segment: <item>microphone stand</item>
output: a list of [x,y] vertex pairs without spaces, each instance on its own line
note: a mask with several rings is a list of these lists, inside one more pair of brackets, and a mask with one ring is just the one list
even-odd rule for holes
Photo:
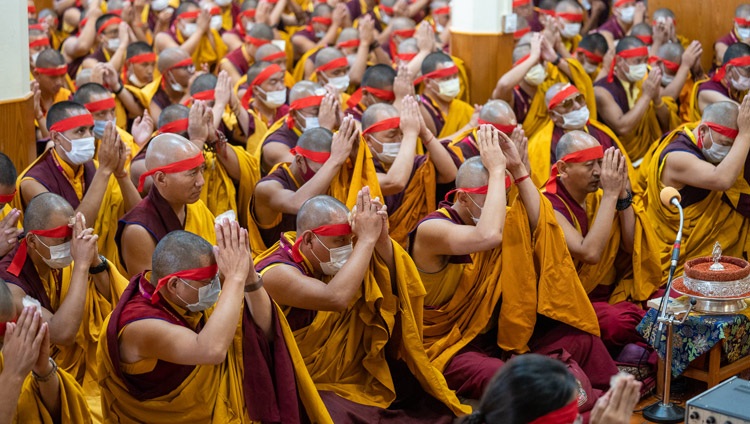
[[673,325],[684,323],[697,300],[691,298],[690,307],[680,321],[674,314],[667,312],[671,288],[680,253],[680,248],[684,218],[683,210],[676,197],[669,202],[678,208],[680,224],[673,248],[667,284],[665,293],[660,302],[659,314],[656,320],[658,327],[654,343],[660,342],[666,326],[666,340],[664,364],[664,384],[662,400],[643,409],[643,417],[653,423],[680,423],[684,421],[685,409],[670,402],[671,371],[673,334]]

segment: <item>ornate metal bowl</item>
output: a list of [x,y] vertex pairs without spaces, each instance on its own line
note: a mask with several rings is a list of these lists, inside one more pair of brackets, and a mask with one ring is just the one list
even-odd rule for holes
[[708,281],[696,279],[684,276],[684,286],[690,290],[705,297],[720,298],[736,298],[741,296],[750,292],[750,278],[748,277],[739,280],[729,281]]
[[685,286],[684,277],[677,277],[673,282],[672,290],[695,299],[697,302],[694,308],[695,311],[706,314],[734,314],[746,309],[748,305],[744,299],[750,297],[750,290],[737,296],[727,296],[723,297],[705,296],[700,295]]

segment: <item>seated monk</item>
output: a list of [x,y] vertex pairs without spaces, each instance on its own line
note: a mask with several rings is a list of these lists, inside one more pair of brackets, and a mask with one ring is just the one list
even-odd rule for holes
[[142,89],[144,100],[148,102],[146,105],[154,122],[157,122],[160,114],[163,109],[172,104],[182,103],[188,97],[187,89],[195,71],[195,66],[193,60],[183,50],[176,48],[168,48],[160,53],[158,59],[157,64],[160,76]]
[[287,88],[291,88],[294,85],[295,81],[293,77],[287,68],[287,53],[274,44],[265,44],[257,49],[255,56],[255,63],[266,61],[277,65],[284,70],[284,84]]
[[228,53],[220,62],[220,69],[226,71],[229,75],[232,85],[234,85],[248,70],[255,62],[254,58],[258,48],[266,44],[270,44],[274,37],[273,29],[267,25],[262,23],[256,23],[250,30],[244,38],[244,42],[241,47]]
[[6,283],[0,280],[0,344],[3,348],[0,354],[0,395],[3,401],[0,407],[0,422],[8,423],[15,422],[29,423],[34,422],[64,422],[89,423],[93,422],[80,385],[67,373],[58,367],[50,355],[50,345],[49,324],[43,320],[41,311],[33,306],[25,306],[20,314],[16,313],[12,295]]
[[[558,142],[563,135],[571,131],[585,131],[596,139],[604,149],[614,147],[622,151],[623,149],[617,137],[609,128],[594,119],[590,119],[589,111],[583,96],[576,87],[569,84],[558,83],[551,86],[546,93],[545,98],[549,119],[545,126],[530,138],[528,147],[534,184],[541,188],[548,180],[551,167],[557,162],[559,158],[556,153]],[[628,160],[628,166],[632,167]]]
[[241,106],[249,113],[248,134],[245,149],[254,154],[259,147],[261,141],[266,135],[268,128],[285,116],[289,111],[289,107],[286,103],[287,91],[285,84],[285,72],[283,68],[276,64],[264,61],[259,61],[252,65],[247,72],[248,83],[247,88],[241,98]]
[[[606,38],[610,48],[615,46],[616,42],[625,37],[629,32],[633,25],[642,21],[643,16],[639,14],[639,22],[636,22],[636,12],[638,12],[637,4],[641,3],[636,0],[612,0],[612,4],[611,15],[607,21],[596,29],[596,32],[600,33]],[[640,12],[645,13],[645,7]]]
[[[42,193],[35,197],[25,210],[24,225],[26,235],[15,250],[0,260],[0,278],[9,284],[16,310],[21,311],[26,303],[38,305],[49,328],[50,341],[53,345],[52,356],[59,367],[71,375],[81,386],[92,414],[99,423],[102,415],[95,354],[97,340],[90,335],[100,334],[102,321],[112,311],[127,283],[106,258],[98,253],[97,237],[92,228],[86,228],[86,219],[81,212],[76,213],[65,199],[53,193]],[[75,225],[70,226],[75,214]]]
[[514,67],[499,79],[492,94],[492,99],[498,99],[503,100],[512,105],[517,121],[521,123],[527,135],[533,135],[543,126],[547,119],[547,113],[544,102],[544,96],[547,88],[554,83],[563,82],[568,82],[576,86],[584,95],[590,110],[595,110],[596,106],[593,97],[593,90],[590,77],[586,73],[580,63],[573,57],[562,59],[542,34],[538,33],[530,33],[521,38],[513,51]]
[[22,220],[22,212],[10,204],[14,201],[17,192],[16,188],[17,172],[14,164],[8,156],[0,151],[0,259],[15,248],[18,242],[18,237],[24,232],[18,225]]
[[675,127],[684,122],[691,121],[690,101],[694,85],[693,70],[700,61],[702,50],[699,41],[693,41],[686,50],[680,43],[670,42],[662,45],[657,49],[652,49],[653,55],[648,59],[651,66],[660,66],[662,70],[661,84],[663,97],[672,99],[678,103],[680,120]]
[[679,224],[678,212],[673,208],[664,206],[658,201],[660,190],[666,186],[672,186],[680,192],[685,216],[681,255],[675,275],[681,275],[683,262],[687,259],[703,256],[710,256],[715,242],[719,241],[725,256],[742,256],[745,242],[746,225],[743,216],[732,208],[723,198],[726,192],[742,184],[741,175],[745,166],[750,144],[750,99],[746,97],[739,108],[732,102],[717,102],[706,107],[700,122],[672,131],[661,140],[647,167],[647,196],[649,200],[647,214],[661,242],[662,285],[667,282],[672,247]]
[[[524,131],[518,124],[512,109],[509,104],[502,100],[489,100],[479,111],[479,115],[478,120],[479,124],[489,124],[510,137],[515,141],[525,138]],[[451,141],[448,146],[451,151],[463,162],[468,159],[480,155],[479,146],[477,142],[477,137],[478,127],[472,129],[460,134]]]
[[581,33],[582,24],[584,16],[584,10],[575,0],[562,0],[557,3],[548,0],[540,3],[540,21],[548,33],[559,35],[558,41],[554,45],[555,50],[562,56],[568,56],[575,53],[582,38]]
[[375,23],[372,16],[368,15],[364,15],[358,21],[357,28],[347,28],[341,31],[337,39],[335,47],[340,50],[346,56],[351,68],[350,75],[353,86],[361,85],[363,75],[368,65],[383,64],[391,65],[390,58],[383,49],[376,48],[371,52],[370,47],[375,41]]
[[[398,14],[402,16],[396,16],[390,21],[385,29],[378,38],[382,50],[386,52],[393,62],[395,62],[395,56],[401,43],[410,38],[414,37],[416,32],[416,22],[406,15]],[[434,35],[432,28],[429,28],[429,32]],[[432,45],[434,51],[434,41]]]
[[[216,248],[198,235],[179,230],[166,235],[157,245],[153,253],[153,270],[133,277],[122,300],[105,323],[106,332],[100,339],[98,353],[105,418],[109,421],[148,422],[168,420],[176,414],[190,422],[299,422],[304,412],[297,396],[294,365],[285,344],[293,339],[284,322],[279,322],[277,311],[252,266],[246,231],[235,222],[216,224]],[[311,413],[311,418],[326,417],[325,409]],[[314,390],[309,392],[314,400],[317,396]],[[307,386],[313,386],[307,374]],[[316,403],[322,407],[319,396]]]
[[310,20],[305,28],[295,32],[291,37],[291,41],[294,47],[294,60],[306,59],[305,54],[312,51],[335,44],[339,29],[342,28],[346,17],[347,11],[345,6],[339,7],[335,9],[325,3],[318,3],[314,8],[310,16]]
[[[283,233],[279,242],[258,258],[256,267],[269,293],[284,309],[306,366],[334,422],[441,422],[451,423],[454,414],[465,414],[468,408],[460,405],[439,371],[430,365],[421,342],[421,317],[424,292],[416,268],[406,252],[388,237],[385,208],[371,198],[366,186],[358,194],[356,208],[352,214],[342,202],[327,196],[315,196],[303,204],[297,215],[296,232]],[[352,235],[356,235],[356,243],[352,243]]]
[[[287,17],[282,15],[287,6],[288,2],[278,2],[275,4],[265,2],[261,3],[257,0],[244,0],[237,8],[236,3],[230,3],[234,22],[234,28],[226,28],[227,24],[232,25],[225,17],[222,38],[230,51],[234,51],[243,45],[245,38],[256,25],[262,24],[274,28],[278,27],[280,29],[275,31],[284,30],[284,24],[281,19]],[[294,13],[294,5],[289,5],[291,11]],[[290,15],[290,20],[295,20],[294,15]]]
[[423,60],[421,67],[421,76],[414,83],[424,81],[424,92],[419,96],[420,112],[429,131],[439,139],[450,138],[456,134],[467,130],[476,126],[473,107],[462,100],[456,98],[461,90],[461,86],[458,69],[449,55],[441,52],[432,52]]
[[174,21],[170,28],[166,31],[156,34],[154,38],[154,48],[158,54],[169,48],[179,48],[192,58],[195,65],[201,68],[205,63],[211,71],[216,70],[221,59],[225,57],[228,50],[217,29],[211,27],[211,17],[209,11],[201,8],[193,1],[186,0],[181,2],[174,12]]
[[740,104],[750,88],[750,46],[744,43],[736,43],[726,49],[721,67],[710,80],[701,81],[696,83],[693,91],[691,112],[695,121],[699,120],[705,108],[715,102],[731,101]]
[[584,70],[591,79],[592,83],[606,76],[611,60],[607,55],[608,49],[608,45],[605,38],[600,34],[596,33],[592,33],[584,36],[579,43],[577,48],[573,56],[581,63]]
[[714,57],[713,64],[715,68],[721,67],[726,50],[731,46],[740,42],[746,43],[750,42],[750,4],[744,3],[736,6],[733,22],[733,27],[730,32],[717,40],[714,44]]
[[635,167],[638,167],[653,141],[659,137],[663,131],[669,130],[671,111],[661,95],[660,83],[662,75],[660,67],[653,68],[648,73],[647,62],[649,52],[643,42],[634,37],[625,37],[618,42],[615,57],[607,78],[599,80],[594,84],[594,89],[599,121],[607,125],[620,139],[627,155]]
[[382,64],[378,64],[373,66],[368,67],[363,76],[361,86],[350,98],[347,102],[348,107],[344,112],[345,115],[349,115],[361,122],[362,115],[368,106],[379,103],[401,104],[397,101],[395,91],[397,73],[390,66]]
[[[451,156],[426,127],[417,103],[413,97],[405,97],[400,114],[395,107],[383,103],[374,105],[367,109],[362,117],[363,138],[371,151],[379,185],[389,212],[390,234],[395,241],[404,247],[408,241],[408,233],[418,222],[424,216],[434,209],[436,184],[451,183],[455,178],[457,168]],[[416,155],[416,145],[418,135],[427,151],[424,155]]]
[[46,134],[46,121],[47,113],[54,104],[68,100],[72,94],[73,87],[69,86],[67,81],[66,66],[65,60],[59,52],[53,49],[46,49],[39,54],[36,60],[32,75],[38,86],[40,92],[39,107],[36,118],[38,128],[44,128],[43,134]]
[[302,134],[293,150],[295,155],[293,163],[280,163],[266,176],[259,181],[255,188],[250,204],[252,219],[261,236],[262,246],[256,246],[256,241],[251,236],[251,244],[254,252],[261,252],[276,243],[279,234],[294,230],[296,215],[302,204],[313,196],[326,194],[334,179],[351,154],[354,141],[359,141],[359,133],[353,118],[348,117],[342,123],[341,130],[334,135],[328,130],[321,128],[310,129]]
[[206,73],[197,76],[192,82],[189,91],[190,97],[184,104],[189,107],[198,100],[205,102],[207,108],[212,111],[212,124],[217,131],[221,133],[228,142],[236,146],[245,147],[250,117],[233,90],[228,73],[222,70],[217,76]]
[[145,161],[147,171],[141,175],[139,183],[141,189],[146,177],[153,176],[153,184],[146,197],[119,220],[116,236],[122,268],[130,275],[135,275],[151,268],[151,257],[156,244],[168,233],[175,230],[185,230],[199,235],[212,243],[215,235],[212,229],[214,216],[200,199],[203,186],[205,182],[203,174],[206,164],[202,150],[188,139],[175,134],[165,133],[154,137],[148,145]]
[[[339,49],[332,47],[325,47],[316,52],[314,62],[314,66],[312,74],[308,79],[315,81],[324,86],[329,86],[335,89],[340,105],[345,105],[350,96],[346,92],[349,87],[351,82],[349,73],[351,68],[347,58]],[[364,66],[361,66],[361,72],[364,72]],[[359,78],[361,81],[361,73]]]
[[112,13],[106,13],[96,19],[95,30],[96,28],[96,42],[99,46],[83,60],[80,69],[92,68],[99,63],[109,63],[114,69],[118,71],[122,69],[126,54],[126,50],[128,46],[129,36],[128,31],[131,31],[127,23],[122,20],[119,16]]
[[[604,389],[617,369],[599,340],[595,315],[578,282],[572,264],[564,251],[539,249],[538,243],[562,243],[562,236],[555,226],[551,208],[534,186],[513,141],[488,125],[482,125],[478,134],[481,156],[468,159],[461,167],[456,180],[457,192],[455,203],[441,202],[441,208],[425,217],[412,234],[412,255],[426,289],[424,344],[432,364],[443,372],[450,387],[461,396],[478,399],[510,352],[523,353],[531,351],[552,355],[562,349],[579,371],[577,376],[588,390],[580,396],[579,404],[589,410],[597,396],[590,388]],[[557,274],[553,277],[543,272],[538,276],[532,269],[520,273],[512,264],[538,261],[567,274],[569,279]],[[506,161],[518,186],[520,197],[506,212],[506,189],[511,181],[506,175]],[[553,306],[554,296],[547,298],[541,295],[549,285],[564,294],[565,301]],[[514,247],[502,249],[503,242]],[[544,317],[537,320],[537,312]],[[577,298],[584,302],[573,302]]]
[[32,25],[30,24],[28,29],[29,47],[29,59],[30,71],[33,72],[35,63],[41,51],[51,48],[49,36],[44,27],[43,24],[38,24]]
[[650,51],[655,51],[652,49],[653,39],[653,35],[652,28],[648,23],[642,22],[633,26],[630,31],[628,35],[639,39],[648,47]]
[[123,82],[128,90],[140,89],[150,83],[154,80],[154,72],[157,57],[149,44],[139,41],[130,44],[127,48],[125,62],[123,70]]
[[116,128],[111,122],[107,122],[99,147],[99,162],[93,160],[96,148],[95,139],[92,133],[94,122],[92,115],[80,104],[66,101],[53,106],[48,115],[47,124],[54,147],[46,151],[28,168],[20,175],[18,187],[21,204],[25,206],[40,193],[51,192],[62,196],[77,212],[81,212],[99,237],[99,250],[112,261],[117,257],[117,247],[114,240],[116,223],[120,216],[135,206],[140,201],[140,196],[130,180],[124,166],[129,157],[126,147],[117,135]]
[[289,109],[287,116],[275,122],[269,129],[261,143],[258,154],[264,176],[278,163],[293,161],[293,156],[289,151],[295,146],[299,136],[303,131],[313,128],[322,127],[333,131],[337,126],[341,109],[338,103],[337,94],[335,96],[332,90],[328,91],[316,83],[309,81],[300,81],[293,86],[289,93]]
[[552,204],[557,220],[565,235],[565,240],[583,288],[587,292],[598,317],[602,340],[615,357],[626,344],[644,341],[636,329],[646,312],[633,302],[646,302],[660,286],[659,241],[642,208],[633,202],[627,159],[617,147],[610,147],[605,150],[596,138],[582,131],[572,131],[563,135],[556,146],[557,160],[549,178],[545,194]]

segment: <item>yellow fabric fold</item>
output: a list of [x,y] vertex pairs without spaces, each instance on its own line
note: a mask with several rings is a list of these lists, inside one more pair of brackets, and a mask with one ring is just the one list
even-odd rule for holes
[[229,210],[235,211],[239,222],[243,227],[247,227],[251,221],[248,216],[250,200],[256,184],[260,177],[260,169],[257,159],[244,149],[240,147],[227,144],[225,148],[233,150],[237,157],[240,170],[240,179],[236,185],[232,178],[228,175],[224,167],[220,162],[215,152],[208,152],[204,153],[206,161],[204,175],[205,183],[201,191],[201,199],[215,217]]
[[[228,48],[217,31],[213,29],[209,29],[214,42],[213,45],[207,34],[201,38],[199,45],[198,45],[193,52],[192,57],[196,69],[200,69],[205,64],[211,68],[219,63],[220,60],[225,57],[228,51]],[[176,33],[177,42],[181,45],[186,41],[178,29]]]
[[334,197],[347,205],[350,210],[356,205],[357,194],[363,187],[368,186],[370,191],[370,197],[384,199],[380,188],[376,171],[374,165],[371,152],[362,136],[360,136],[357,153],[354,163],[349,159],[341,167],[339,171],[332,181],[327,194]]
[[413,173],[410,181],[404,192],[402,204],[394,211],[389,211],[389,235],[402,247],[407,246],[408,240],[408,235],[416,226],[422,218],[435,209],[436,203],[435,195],[436,181],[436,170],[427,153],[427,158]]
[[199,200],[194,203],[187,205],[186,217],[185,219],[184,230],[196,234],[200,236],[213,245],[216,245],[216,238],[214,224],[215,217],[202,201],[203,200]]

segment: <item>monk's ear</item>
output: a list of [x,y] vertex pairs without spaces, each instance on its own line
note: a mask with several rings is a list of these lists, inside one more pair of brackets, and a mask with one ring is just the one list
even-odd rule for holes
[[157,182],[161,185],[167,184],[166,183],[166,173],[162,172],[157,172],[152,176],[154,186]]
[[177,285],[180,281],[180,279],[176,277],[170,277],[170,278],[165,286],[172,292],[176,290]]
[[568,165],[567,163],[562,161],[559,161],[556,163],[559,175],[563,175],[567,176],[567,169]]
[[312,232],[308,231],[307,231],[302,234],[302,239],[304,244],[308,244],[310,249],[311,247],[312,249],[312,238],[313,240]]
[[38,250],[37,240],[36,236],[33,235],[29,233],[27,233],[25,237],[28,248],[29,247],[36,251]]

